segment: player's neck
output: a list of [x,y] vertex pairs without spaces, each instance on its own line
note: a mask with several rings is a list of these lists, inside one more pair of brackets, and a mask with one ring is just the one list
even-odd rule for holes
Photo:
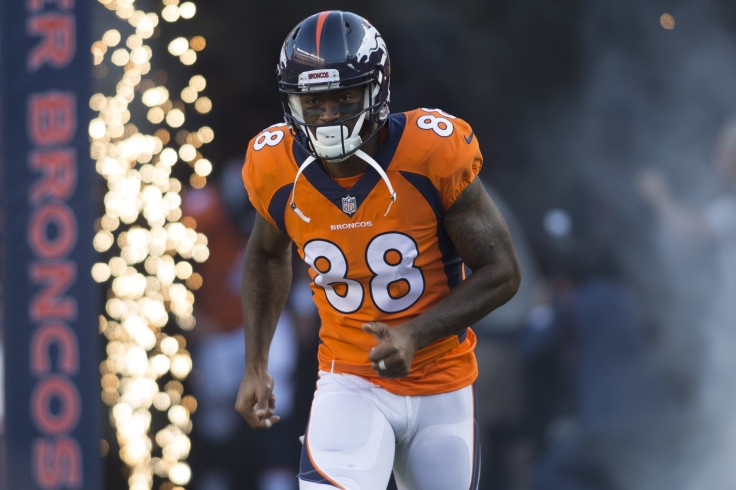
[[[330,176],[337,179],[353,177],[364,173],[369,166],[369,164],[359,157],[353,154],[347,160],[337,163],[335,162],[323,161],[324,168]],[[363,151],[372,157],[376,156],[379,145],[379,138],[374,137],[362,147]]]
[[346,160],[338,163],[323,161],[324,168],[332,178],[339,179],[352,177],[364,173],[368,164],[361,159],[353,155]]

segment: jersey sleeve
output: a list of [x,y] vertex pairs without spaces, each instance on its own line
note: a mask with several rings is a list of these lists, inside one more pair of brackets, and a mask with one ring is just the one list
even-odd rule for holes
[[416,169],[431,179],[433,185],[439,192],[444,211],[450,208],[465,188],[473,181],[480,171],[483,161],[476,136],[468,123],[461,119],[448,114],[438,109],[420,109],[407,113],[407,127],[405,132],[407,159],[413,161]]
[[245,160],[242,169],[242,178],[249,200],[258,213],[274,226],[278,226],[269,209],[271,203],[276,192],[282,187],[289,182],[289,177],[284,170],[292,166],[288,156],[290,139],[284,125],[275,125],[261,132],[249,142]]
[[450,208],[465,188],[474,180],[481,170],[483,160],[477,139],[470,125],[461,119],[456,118],[452,120],[455,130],[449,139],[447,146],[450,152],[446,159],[447,163],[444,167],[447,172],[441,172],[442,177],[439,181],[439,189],[445,211]]

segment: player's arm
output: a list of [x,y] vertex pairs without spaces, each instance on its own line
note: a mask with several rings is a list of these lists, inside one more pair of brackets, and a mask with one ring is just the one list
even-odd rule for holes
[[272,392],[273,386],[273,379],[267,370],[269,350],[278,320],[287,299],[292,280],[290,238],[257,214],[254,226],[246,247],[243,264],[242,279],[242,305],[245,334],[245,352],[246,370],[238,394],[235,407],[253,428],[265,428],[278,421],[278,416],[273,415],[275,403]]
[[[508,227],[501,213],[486,191],[480,178],[476,178],[461,194],[445,215],[443,225],[464,263],[472,272],[468,277],[450,292],[441,306],[433,311],[436,321],[437,332],[426,339],[420,339],[420,348],[439,338],[452,334],[484,318],[488,313],[509,301],[517,292],[521,279],[521,270]],[[432,329],[427,327],[426,330],[431,333]]]
[[[367,324],[364,329],[374,334],[379,343],[369,355],[374,368],[383,376],[396,377],[408,374],[414,352],[441,338],[456,334],[466,327],[478,321],[513,297],[519,287],[521,276],[520,267],[505,220],[485,190],[480,179],[476,178],[461,194],[445,214],[443,225],[459,254],[472,273],[431,309],[411,320],[395,328],[388,329],[377,323]],[[383,358],[386,369],[380,370],[378,364]]]

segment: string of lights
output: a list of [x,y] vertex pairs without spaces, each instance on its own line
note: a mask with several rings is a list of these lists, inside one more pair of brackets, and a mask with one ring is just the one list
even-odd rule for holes
[[164,0],[159,11],[145,11],[132,0],[97,0],[115,15],[108,29],[92,44],[93,74],[111,93],[96,92],[89,101],[94,116],[89,125],[90,151],[98,173],[105,181],[104,214],[96,220],[93,246],[103,259],[93,265],[92,278],[104,288],[104,311],[99,318],[99,330],[106,342],[105,357],[100,366],[103,402],[109,407],[109,421],[115,431],[120,459],[126,466],[130,490],[151,489],[159,480],[161,490],[183,490],[193,476],[187,460],[191,447],[192,414],[198,406],[195,397],[185,393],[185,381],[193,367],[185,336],[196,324],[193,314],[194,293],[203,283],[194,266],[208,259],[209,251],[206,236],[196,231],[196,221],[181,215],[181,194],[185,187],[175,170],[186,164],[190,187],[203,188],[212,170],[212,163],[201,155],[201,147],[214,139],[214,132],[207,126],[192,129],[189,115],[203,115],[211,111],[211,100],[203,94],[207,85],[204,76],[170,77],[153,62],[161,56],[172,56],[190,71],[207,43],[202,36],[176,37],[167,43],[162,38],[161,21],[172,24],[194,19],[197,7],[192,1]]

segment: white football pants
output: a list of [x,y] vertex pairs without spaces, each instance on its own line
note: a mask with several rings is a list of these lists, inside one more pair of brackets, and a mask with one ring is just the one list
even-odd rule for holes
[[401,396],[390,393],[358,376],[320,372],[302,452],[299,480],[300,490],[334,489],[357,490],[386,490],[392,470],[399,490],[448,490],[477,489],[480,470],[480,456],[472,386],[448,393],[424,396]]

